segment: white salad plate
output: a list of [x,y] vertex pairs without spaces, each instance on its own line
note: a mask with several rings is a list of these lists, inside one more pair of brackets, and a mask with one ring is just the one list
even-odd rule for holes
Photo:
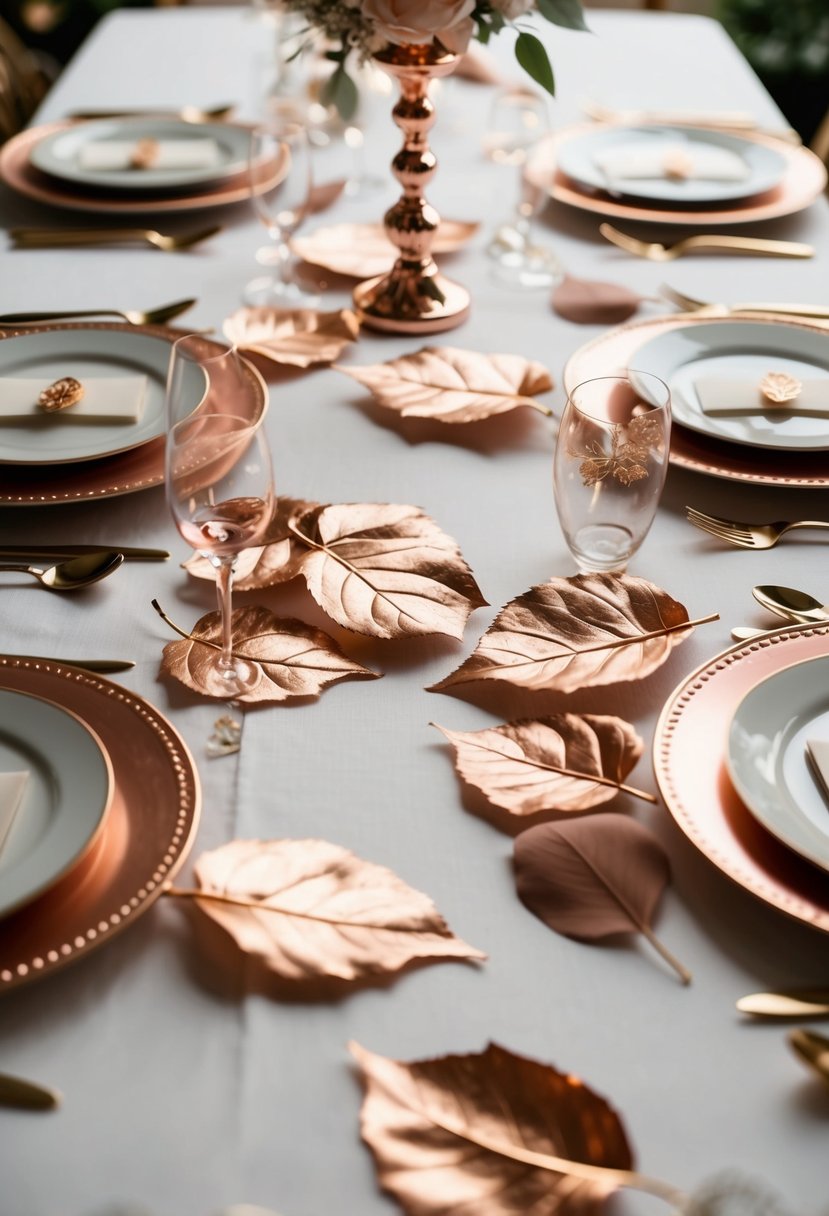
[[[250,148],[250,129],[223,123],[189,123],[176,119],[134,117],[126,119],[106,119],[87,121],[48,134],[34,144],[29,153],[30,162],[37,169],[61,180],[86,186],[133,192],[137,190],[176,190],[211,183],[244,171],[247,167]],[[181,140],[213,140],[218,150],[217,163],[208,166],[155,168],[95,169],[84,166],[81,160],[82,151],[93,143],[136,141],[145,139],[170,142]]]
[[[561,144],[557,152],[557,168],[573,181],[584,188],[611,192],[615,195],[672,204],[710,204],[739,200],[766,192],[779,184],[786,170],[786,160],[775,149],[730,133],[679,126],[648,125],[640,127],[611,126],[575,135]],[[624,148],[645,152],[678,147],[691,153],[717,149],[733,153],[747,166],[746,177],[734,180],[718,180],[695,177],[680,179],[664,176],[649,178],[608,178],[597,159],[602,154]]]
[[[829,447],[829,418],[797,414],[796,409],[762,410],[759,382],[769,372],[785,372],[802,381],[829,378],[829,340],[825,332],[766,322],[730,322],[726,324],[714,321],[674,328],[658,334],[635,351],[635,367],[658,376],[671,388],[673,421],[711,437],[754,447],[809,451]],[[704,414],[695,387],[696,380],[709,377],[732,378],[742,385],[747,381],[759,385],[757,414]]]
[[783,843],[820,867],[829,870],[829,806],[806,754],[806,741],[829,739],[829,656],[821,656],[786,667],[757,684],[738,704],[730,727],[726,759],[729,774],[739,796],[758,821]]
[[[0,394],[3,378],[41,380],[45,386],[63,377],[72,376],[83,383],[93,378],[148,377],[143,411],[138,422],[98,423],[88,419],[72,419],[69,411],[33,416],[31,420],[5,422],[0,415],[0,463],[43,465],[78,462],[128,451],[164,434],[165,389],[170,352],[170,340],[127,329],[81,328],[19,333],[0,342]],[[198,368],[194,366],[193,405],[197,405],[204,387]]]
[[7,689],[0,691],[0,771],[29,773],[21,803],[0,851],[0,917],[27,902],[50,886],[82,856],[101,828],[111,800],[113,781],[111,762],[97,735],[75,714],[41,698]]

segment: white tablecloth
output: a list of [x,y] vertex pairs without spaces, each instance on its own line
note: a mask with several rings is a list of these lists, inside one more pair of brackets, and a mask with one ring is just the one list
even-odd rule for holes
[[[733,1006],[738,995],[758,988],[828,981],[827,938],[774,912],[731,884],[682,837],[663,808],[629,808],[658,833],[670,855],[675,877],[659,918],[659,933],[695,975],[684,989],[644,943],[593,948],[556,936],[525,910],[514,893],[510,840],[466,810],[447,747],[429,723],[474,730],[499,720],[473,701],[424,691],[465,657],[499,605],[551,575],[575,572],[557,526],[550,484],[552,426],[533,415],[418,443],[377,420],[355,383],[327,368],[275,382],[267,421],[280,491],[324,502],[418,503],[458,541],[492,607],[474,613],[461,646],[444,639],[358,647],[385,678],[336,686],[314,704],[249,712],[240,756],[208,761],[203,748],[218,708],[156,681],[160,649],[171,637],[149,605],[154,595],[185,624],[213,607],[212,591],[178,569],[188,550],[172,528],[161,488],[86,506],[0,511],[4,541],[103,540],[168,546],[175,556],[166,566],[129,564],[84,598],[50,596],[33,585],[2,589],[4,651],[133,657],[138,665],[121,680],[166,712],[197,756],[204,792],[203,818],[193,855],[237,837],[321,837],[351,848],[430,894],[457,934],[488,953],[486,965],[437,964],[331,1003],[281,1003],[258,994],[232,999],[205,969],[183,907],[162,902],[125,933],[78,964],[0,1000],[0,1068],[52,1083],[66,1094],[62,1110],[46,1117],[0,1110],[0,1210],[10,1216],[101,1216],[123,1204],[159,1216],[206,1216],[233,1201],[265,1204],[288,1216],[391,1213],[358,1134],[360,1091],[345,1045],[351,1040],[400,1060],[480,1050],[489,1040],[582,1076],[622,1112],[642,1170],[690,1189],[724,1167],[761,1175],[803,1216],[826,1212],[828,1100],[788,1051],[781,1026],[743,1025]],[[748,487],[673,470],[653,530],[629,572],[655,580],[697,616],[719,610],[720,622],[698,629],[648,681],[572,698],[574,709],[620,713],[649,741],[663,699],[686,673],[727,645],[732,624],[766,621],[750,597],[752,583],[775,581],[829,597],[825,541],[790,542],[765,555],[722,549],[685,523],[684,504],[751,519],[826,515],[827,493]],[[245,10],[121,11],[104,20],[53,90],[39,117],[52,120],[73,108],[237,101],[241,117],[256,115],[271,55],[271,29]],[[748,107],[769,127],[783,120],[717,25],[690,15],[590,13],[594,34],[549,32],[560,100],[552,105],[555,125],[577,120],[583,96],[622,106]],[[428,195],[444,216],[483,221],[480,235],[445,268],[470,288],[474,305],[468,324],[435,342],[540,358],[558,379],[567,356],[600,330],[569,324],[552,314],[545,293],[520,293],[494,284],[484,250],[488,232],[509,207],[514,181],[479,153],[490,94],[485,87],[453,80],[441,91],[433,145],[442,163]],[[64,305],[142,307],[191,294],[200,298],[187,323],[217,326],[237,305],[264,236],[246,205],[217,215],[226,230],[199,250],[175,256],[134,249],[0,252],[0,312]],[[540,226],[572,273],[624,282],[647,296],[663,281],[702,297],[825,301],[829,211],[822,200],[800,215],[761,226],[763,234],[813,242],[821,254],[811,262],[699,257],[666,267],[629,257],[600,240],[597,218],[550,205]],[[382,176],[399,139],[382,103],[369,129],[368,164]],[[78,222],[2,190],[0,208],[6,225]],[[377,220],[396,191],[340,203],[318,221]],[[412,348],[412,341],[364,333],[350,362],[376,362]],[[326,625],[306,594],[293,586],[254,600]],[[631,779],[653,789],[647,751]],[[628,1198],[618,1210],[641,1213],[656,1205]],[[507,37],[494,49],[506,68],[512,53]],[[164,226],[189,228],[191,216]]]

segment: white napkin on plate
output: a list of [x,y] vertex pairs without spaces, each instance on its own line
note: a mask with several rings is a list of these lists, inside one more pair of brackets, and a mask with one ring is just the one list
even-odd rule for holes
[[708,416],[750,415],[772,417],[777,413],[784,415],[795,414],[829,418],[829,377],[802,381],[800,391],[794,399],[783,403],[771,402],[764,398],[760,385],[760,377],[750,377],[700,376],[693,382],[702,412]]
[[[135,170],[206,169],[217,167],[220,162],[220,148],[213,138],[195,138],[190,139],[156,140],[96,140],[82,145],[78,152],[77,163],[83,169],[91,171]],[[149,151],[149,156],[142,156],[143,151]],[[147,149],[141,145],[153,145]]]
[[17,772],[0,772],[0,854],[2,852],[21,806],[29,776],[29,771],[19,771]]
[[139,422],[143,412],[147,386],[147,377],[142,375],[114,378],[92,378],[78,377],[84,388],[84,394],[80,401],[62,411],[46,412],[38,404],[39,394],[54,381],[47,378],[31,379],[0,377],[0,424],[29,422],[35,419],[48,420],[49,424],[83,422],[102,424],[133,424]]
[[611,179],[741,181],[750,175],[750,167],[743,158],[731,150],[710,146],[698,146],[690,142],[678,142],[662,141],[654,143],[640,141],[595,151],[593,161],[605,176]]

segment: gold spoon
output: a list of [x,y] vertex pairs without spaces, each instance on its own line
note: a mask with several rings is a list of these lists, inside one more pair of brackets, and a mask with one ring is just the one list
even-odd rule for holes
[[829,609],[812,596],[795,588],[775,585],[758,585],[753,588],[752,593],[757,602],[776,615],[801,623],[807,621],[822,623],[829,620]]
[[124,555],[118,551],[106,550],[96,554],[79,556],[44,567],[22,564],[0,564],[0,571],[9,571],[30,574],[44,586],[51,590],[63,592],[77,590],[88,586],[106,577],[117,569],[124,562]]

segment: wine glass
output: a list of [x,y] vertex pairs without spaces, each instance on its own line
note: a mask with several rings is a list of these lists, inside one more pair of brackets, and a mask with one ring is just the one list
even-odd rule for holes
[[[312,179],[311,153],[307,129],[292,113],[276,109],[252,131],[249,163],[252,200],[255,212],[271,237],[272,245],[257,255],[258,259],[273,267],[272,274],[253,279],[245,288],[244,301],[252,305],[283,307],[314,307],[319,299],[303,290],[296,278],[296,260],[288,243],[310,210]],[[263,166],[283,165],[283,172],[272,175],[262,189]]]
[[236,559],[241,549],[261,543],[273,513],[274,495],[270,453],[264,429],[259,424],[262,387],[257,373],[234,348],[195,334],[178,339],[173,345],[167,378],[165,477],[168,505],[181,536],[200,554],[208,559],[215,569],[221,626],[221,648],[205,649],[211,669],[209,683],[215,695],[231,698],[246,691],[257,680],[257,667],[234,653],[232,643],[232,580]]
[[671,420],[670,391],[663,381],[649,373],[631,370],[627,374],[599,377],[578,385],[570,392],[560,425],[554,460],[554,486],[555,500],[564,538],[580,572],[623,572],[630,558],[639,549],[654,519],[667,471]]
[[484,154],[493,162],[517,167],[519,171],[518,189],[512,216],[498,227],[487,248],[488,255],[496,261],[498,277],[511,284],[522,287],[546,287],[563,279],[563,269],[551,248],[535,244],[532,239],[532,222],[544,202],[543,191],[524,177],[523,169],[531,149],[549,130],[549,118],[546,99],[532,90],[518,85],[500,89],[493,100],[487,132],[483,140]]

